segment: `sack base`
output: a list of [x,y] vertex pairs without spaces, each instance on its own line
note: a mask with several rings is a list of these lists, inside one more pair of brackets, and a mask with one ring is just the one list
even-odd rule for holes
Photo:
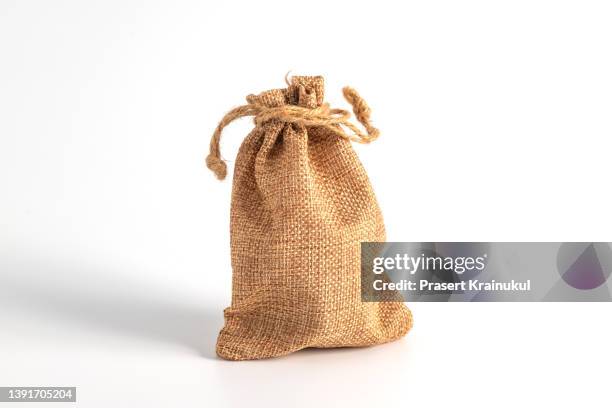
[[[313,322],[293,321],[285,318],[291,313],[266,313],[256,316],[249,314],[242,316],[229,308],[225,310],[226,324],[221,331],[217,341],[216,352],[219,357],[233,361],[263,359],[283,356],[305,348],[321,348],[366,347],[394,341],[406,335],[413,325],[413,319],[410,311],[402,302],[387,302],[383,303],[363,302],[358,314],[342,324],[342,314],[324,317],[323,321]],[[301,334],[307,326],[306,334]],[[276,330],[268,329],[276,326]]]

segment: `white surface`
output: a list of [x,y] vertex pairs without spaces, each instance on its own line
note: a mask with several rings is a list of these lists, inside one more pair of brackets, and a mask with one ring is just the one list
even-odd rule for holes
[[[612,96],[612,6],[606,1],[422,2],[291,2],[111,1],[1,1],[0,9],[0,385],[77,385],[79,407],[328,406],[450,405],[467,406],[609,406],[608,377],[612,336],[609,304],[413,304],[416,326],[404,341],[365,350],[305,351],[277,360],[233,364],[214,358],[214,343],[230,293],[228,217],[231,182],[218,183],[202,166],[210,135],[222,115],[250,93],[282,86],[286,70],[326,76],[328,101],[345,108],[340,88],[352,84],[367,98],[383,136],[373,145],[356,147],[370,175],[386,219],[390,241],[530,241],[611,241],[610,148]],[[252,122],[244,119],[226,131],[222,150],[231,160]]]

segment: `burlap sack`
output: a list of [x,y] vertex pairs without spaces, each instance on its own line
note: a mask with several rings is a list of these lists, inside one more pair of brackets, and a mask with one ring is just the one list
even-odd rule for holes
[[248,104],[230,111],[219,125],[213,137],[207,164],[221,179],[225,177],[226,167],[219,154],[219,141],[222,128],[237,117],[254,115],[256,126],[243,142],[235,162],[231,212],[231,246],[233,271],[231,307],[225,309],[225,325],[219,334],[216,351],[221,358],[232,360],[258,359],[284,355],[304,348],[359,347],[389,342],[405,335],[412,325],[411,313],[402,302],[362,302],[360,295],[360,242],[365,241],[386,241],[383,219],[366,173],[352,148],[350,140],[366,143],[378,137],[378,130],[370,124],[368,107],[354,90],[345,87],[344,95],[353,106],[355,115],[368,131],[364,133],[348,121],[349,113],[323,104],[323,79],[319,77],[293,77],[287,89],[278,89],[247,97]]

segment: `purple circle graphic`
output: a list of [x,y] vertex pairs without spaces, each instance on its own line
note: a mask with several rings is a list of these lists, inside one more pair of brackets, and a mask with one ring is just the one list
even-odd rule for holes
[[607,243],[563,243],[558,251],[557,264],[558,270],[563,280],[569,285],[577,289],[586,290],[594,289],[604,284],[610,275],[612,268],[612,250]]

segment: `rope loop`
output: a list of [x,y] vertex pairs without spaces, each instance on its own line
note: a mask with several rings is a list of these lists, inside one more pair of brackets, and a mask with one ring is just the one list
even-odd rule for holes
[[354,115],[364,128],[364,132],[350,121],[350,113],[342,109],[332,109],[327,103],[315,108],[310,108],[294,105],[286,105],[275,107],[268,107],[258,104],[249,104],[238,107],[228,112],[219,123],[214,132],[210,144],[210,152],[206,159],[207,166],[221,181],[227,176],[227,167],[220,153],[220,140],[223,129],[233,121],[239,118],[253,115],[256,126],[260,126],[269,121],[277,120],[282,122],[300,124],[306,126],[316,126],[325,128],[337,136],[356,143],[366,144],[378,139],[380,131],[371,124],[370,119],[371,110],[363,98],[352,88],[346,86],[343,90],[343,94],[348,103],[352,106]]

